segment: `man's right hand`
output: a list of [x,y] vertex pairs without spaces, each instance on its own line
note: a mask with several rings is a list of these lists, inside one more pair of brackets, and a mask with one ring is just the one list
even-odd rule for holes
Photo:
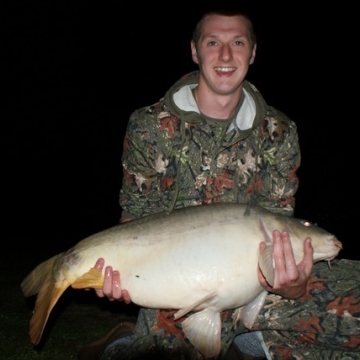
[[[127,304],[131,303],[131,299],[129,294],[127,290],[121,288],[120,276],[120,272],[117,270],[113,270],[112,266],[106,266],[105,269],[103,289],[101,290],[95,290],[97,297],[107,297],[111,301],[117,300],[119,301],[123,301]],[[105,262],[103,258],[99,258],[96,263],[94,267],[102,272]]]

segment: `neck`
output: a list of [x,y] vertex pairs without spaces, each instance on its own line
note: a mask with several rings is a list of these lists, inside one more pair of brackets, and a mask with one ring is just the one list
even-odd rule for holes
[[216,94],[209,92],[207,88],[203,92],[200,85],[194,89],[194,96],[200,111],[205,115],[212,118],[218,119],[222,119],[226,120],[233,116],[238,106],[239,102],[241,98],[242,90],[242,86],[237,92],[230,95],[224,95]]

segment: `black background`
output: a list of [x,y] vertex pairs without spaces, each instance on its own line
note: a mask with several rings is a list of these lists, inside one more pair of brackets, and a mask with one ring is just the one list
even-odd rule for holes
[[[87,235],[116,224],[121,214],[117,199],[121,184],[121,156],[123,135],[130,114],[134,109],[157,101],[180,76],[196,68],[190,57],[190,37],[193,25],[200,11],[192,3],[179,2],[167,4],[105,1],[14,1],[2,8],[5,42],[2,58],[4,81],[2,133],[2,142],[5,146],[2,163],[2,196],[3,240],[17,249],[31,253],[45,247],[56,251],[65,250]],[[285,6],[252,2],[247,9],[254,20],[258,36],[258,53],[248,77],[259,89],[268,103],[283,111],[297,123],[302,151],[302,165],[299,171],[300,187],[297,195],[296,216],[308,219],[336,234],[345,245],[341,257],[360,259],[356,249],[358,212],[355,208],[358,202],[357,165],[357,107],[350,95],[357,91],[350,84],[356,77],[351,63],[353,48],[351,40],[354,24],[350,17],[355,11],[343,3],[314,10],[311,4],[287,2]]]

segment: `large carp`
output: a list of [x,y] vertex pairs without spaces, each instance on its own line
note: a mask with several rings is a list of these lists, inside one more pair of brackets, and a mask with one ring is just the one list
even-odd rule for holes
[[[274,230],[285,230],[289,232],[296,262],[301,262],[303,255],[303,242],[306,237],[311,237],[314,250],[314,262],[325,260],[329,261],[336,257],[342,246],[341,242],[325,230],[300,219],[275,214],[261,208],[233,203],[218,203],[209,205],[189,207],[175,210],[169,214],[159,213],[118,225],[85,238],[73,247],[41,263],[22,281],[21,286],[24,296],[37,295],[34,312],[30,321],[30,338],[34,345],[39,343],[50,313],[59,298],[69,286],[77,289],[102,288],[104,278],[102,272],[93,268],[97,259],[102,256],[107,263],[120,271],[123,288],[129,291],[132,301],[142,307],[177,310],[175,320],[190,312],[194,312],[181,323],[186,337],[207,359],[220,353],[221,322],[220,311],[239,308],[238,317],[249,329],[256,319],[267,294],[258,281],[257,274],[258,264],[270,284],[274,281],[272,234]],[[259,254],[259,244],[263,240],[269,245]]]

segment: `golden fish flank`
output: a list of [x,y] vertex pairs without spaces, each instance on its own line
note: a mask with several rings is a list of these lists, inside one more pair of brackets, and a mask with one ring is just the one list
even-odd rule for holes
[[[267,294],[258,282],[257,275],[258,264],[270,284],[274,279],[272,248],[272,231],[285,229],[289,232],[296,259],[299,263],[303,256],[303,242],[306,237],[311,237],[314,250],[314,261],[331,260],[338,255],[342,245],[336,237],[320,227],[306,225],[300,219],[274,214],[263,209],[234,203],[218,203],[209,205],[190,207],[174,211],[170,214],[160,213],[115,226],[86,238],[67,251],[59,254],[40,264],[24,279],[21,285],[24,296],[37,295],[34,312],[30,321],[30,337],[33,344],[38,344],[51,311],[59,298],[69,286],[79,289],[92,288],[102,288],[104,278],[101,272],[92,268],[99,256],[103,257],[106,263],[121,271],[123,288],[128,290],[133,302],[143,307],[163,309],[178,309],[175,320],[192,311],[197,311],[185,319],[182,324],[185,335],[195,347],[208,359],[220,353],[221,324],[220,311],[239,308],[238,318],[250,329],[257,317]],[[268,245],[260,255],[258,250],[260,241],[266,241]],[[215,324],[213,331],[209,331],[209,324]]]

